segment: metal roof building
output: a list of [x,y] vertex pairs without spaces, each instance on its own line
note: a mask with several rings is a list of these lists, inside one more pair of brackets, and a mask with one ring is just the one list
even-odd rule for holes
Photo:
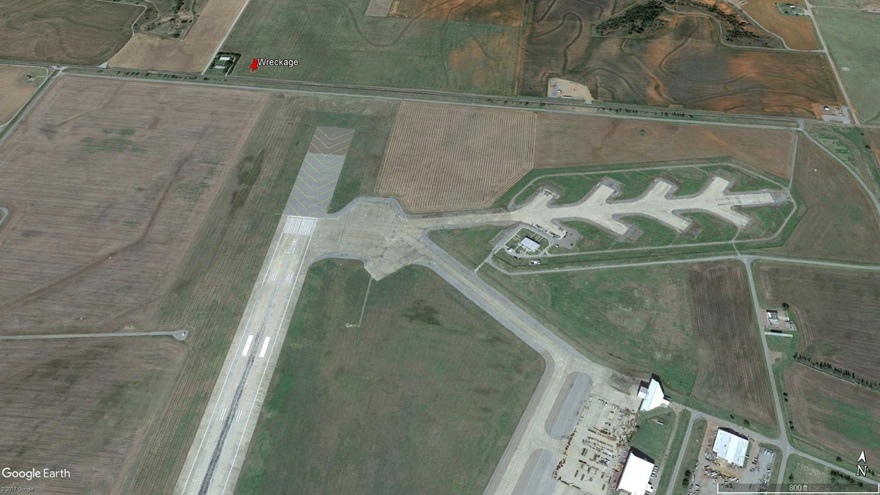
[[540,243],[539,243],[528,237],[524,237],[519,243],[519,246],[523,248],[528,251],[532,252],[537,251],[540,247]]
[[669,401],[666,397],[659,381],[653,376],[647,386],[642,385],[639,389],[638,396],[643,399],[640,408],[641,411],[649,411],[658,407],[667,406],[669,405]]
[[637,450],[631,449],[626,462],[617,486],[617,490],[623,491],[633,495],[644,495],[653,489],[650,485],[651,476],[654,468],[654,464],[652,460]]
[[719,458],[723,458],[730,463],[741,467],[745,466],[749,443],[748,439],[741,436],[730,430],[720,427],[713,446],[713,450]]

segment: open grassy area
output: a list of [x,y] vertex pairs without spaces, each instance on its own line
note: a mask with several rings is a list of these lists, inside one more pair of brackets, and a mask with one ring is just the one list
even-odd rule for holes
[[850,472],[842,472],[845,470],[835,470],[799,455],[794,454],[789,457],[782,482],[786,485],[807,485],[813,490],[827,490],[831,493],[849,491],[859,492],[864,491],[869,493],[872,489],[871,485],[854,479],[850,476]]
[[880,22],[876,14],[850,8],[848,1],[846,8],[817,8],[812,11],[830,51],[833,60],[862,123],[880,123],[880,95],[876,90],[876,79],[880,69],[880,59],[873,53],[880,42]]
[[257,58],[298,59],[298,67],[262,67],[252,73],[247,63],[237,65],[234,74],[317,82],[448,90],[493,94],[511,94],[513,90],[520,27],[482,23],[447,21],[422,18],[413,19],[364,16],[371,0],[329,0],[321,2],[306,0],[274,0],[249,3],[222,50],[242,54],[242,61]]
[[509,277],[486,265],[478,273],[516,303],[561,335],[578,350],[602,363],[625,372],[640,375],[658,374],[668,387],[685,394],[690,394],[697,372],[697,362],[692,357],[696,342],[688,305],[686,268],[679,266],[666,266],[558,273]]
[[636,432],[632,440],[632,446],[651,457],[658,464],[666,450],[669,440],[676,428],[676,415],[674,411],[668,408],[659,408],[653,411],[640,413]]
[[315,126],[328,126],[355,129],[355,134],[346,156],[345,162],[328,209],[330,213],[336,212],[360,195],[374,195],[385,148],[393,126],[397,104],[383,104],[365,102],[361,113],[320,113],[312,119]]
[[867,140],[872,137],[870,132],[859,128],[853,127],[843,127],[813,124],[806,126],[807,132],[824,147],[842,161],[866,183],[875,196],[880,195],[880,170],[878,170],[877,163]]
[[[324,260],[310,267],[235,493],[482,493],[543,371],[543,359],[436,275],[422,267],[408,267],[379,282],[373,282],[358,261]],[[357,326],[363,308],[363,321]]]
[[687,442],[684,447],[683,460],[676,478],[672,480],[674,495],[688,495],[688,487],[693,478],[694,471],[700,459],[699,454],[708,424],[705,419],[701,419],[693,423]]
[[661,494],[666,494],[669,485],[675,481],[674,477],[676,473],[674,473],[675,464],[682,449],[685,448],[684,443],[685,437],[688,431],[689,423],[691,416],[691,412],[685,409],[678,414],[678,420],[675,427],[675,432],[669,444],[669,449],[666,454],[666,458],[662,462],[662,469],[659,482],[656,487],[656,493]]
[[492,242],[502,229],[496,226],[490,226],[465,229],[448,229],[434,230],[429,233],[429,238],[441,248],[451,254],[468,267],[475,268],[486,259],[494,246]]

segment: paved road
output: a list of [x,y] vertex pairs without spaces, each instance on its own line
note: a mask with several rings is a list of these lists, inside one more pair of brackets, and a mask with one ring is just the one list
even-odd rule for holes
[[180,341],[184,341],[189,333],[185,330],[179,330],[175,331],[139,332],[119,332],[97,333],[61,334],[25,335],[12,335],[0,336],[0,340],[47,340],[56,339],[61,340],[65,339],[114,338],[139,337],[158,337],[165,336],[172,337]]

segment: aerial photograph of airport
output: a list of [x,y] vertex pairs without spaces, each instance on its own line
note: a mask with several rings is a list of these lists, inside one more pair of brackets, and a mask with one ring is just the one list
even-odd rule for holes
[[45,495],[880,495],[880,0],[0,0],[0,493]]

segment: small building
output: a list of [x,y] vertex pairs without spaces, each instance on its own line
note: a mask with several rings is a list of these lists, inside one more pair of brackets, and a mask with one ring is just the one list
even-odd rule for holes
[[779,324],[779,320],[778,311],[772,310],[766,310],[766,314],[769,322],[771,326],[774,326]]
[[640,411],[649,411],[659,407],[664,407],[669,405],[669,399],[665,395],[662,386],[656,376],[652,376],[649,382],[641,382],[638,393],[638,397],[642,399]]
[[523,237],[523,239],[519,242],[518,246],[529,252],[533,252],[537,251],[540,247],[540,243],[528,237]]
[[713,452],[719,457],[734,465],[741,467],[745,466],[749,443],[748,439],[745,438],[733,431],[725,428],[719,428],[713,447]]
[[617,490],[628,493],[631,495],[644,495],[654,491],[650,484],[650,480],[654,469],[654,461],[644,454],[635,449],[631,449],[617,485]]

